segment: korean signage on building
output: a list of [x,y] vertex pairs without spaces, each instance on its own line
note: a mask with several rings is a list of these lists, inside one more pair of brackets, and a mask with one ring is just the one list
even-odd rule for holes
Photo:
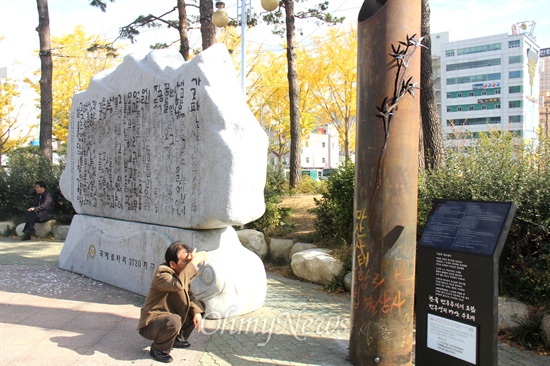
[[500,83],[498,82],[496,83],[480,83],[472,84],[472,89],[475,90],[483,89],[500,87]]
[[500,102],[500,98],[486,98],[482,99],[478,99],[478,103],[482,104],[483,103],[489,103]]
[[543,48],[545,49],[540,49],[540,51],[539,56],[542,57],[550,57],[550,48]]

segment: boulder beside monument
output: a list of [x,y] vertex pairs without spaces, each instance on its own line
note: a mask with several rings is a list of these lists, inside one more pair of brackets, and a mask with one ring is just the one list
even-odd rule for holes
[[176,50],[156,50],[148,53],[128,55],[116,69],[100,73],[93,78],[87,90],[74,96],[72,105],[66,168],[60,179],[61,192],[72,204],[78,214],[73,220],[59,260],[60,267],[142,294],[146,293],[156,266],[163,262],[164,252],[171,242],[180,240],[208,253],[208,262],[198,270],[202,276],[193,282],[192,288],[199,299],[205,300],[210,317],[234,316],[250,312],[262,306],[267,288],[265,270],[260,259],[241,245],[231,225],[241,225],[259,218],[265,210],[263,191],[265,186],[268,138],[246,103],[227,49],[222,45],[214,45],[186,63]]

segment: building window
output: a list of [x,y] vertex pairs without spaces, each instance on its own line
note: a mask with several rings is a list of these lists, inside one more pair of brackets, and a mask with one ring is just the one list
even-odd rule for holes
[[522,121],[522,117],[524,116],[520,115],[517,115],[513,116],[509,116],[509,123],[521,123]]
[[522,106],[522,101],[520,100],[516,100],[518,101],[510,101],[509,104],[509,108],[521,108]]
[[457,111],[462,111],[462,107],[458,106],[460,107],[457,107]]
[[487,90],[482,90],[481,95],[487,95]]
[[449,107],[447,107],[447,112],[451,112],[451,108]]
[[471,111],[475,110],[474,109],[474,107],[472,106],[468,106],[468,110]]
[[324,162],[325,164],[326,160],[323,156],[322,161],[323,164]]
[[462,93],[457,93],[457,97],[460,98],[462,97]]
[[305,143],[305,147],[309,147],[309,141],[306,140]]
[[522,70],[518,70],[516,71],[510,71],[509,74],[509,78],[521,78],[522,76]]
[[322,148],[323,148],[327,147],[325,146],[325,142],[322,142]]
[[479,118],[475,118],[457,119],[448,119],[447,122],[447,126],[451,126],[472,125],[484,125],[489,123],[490,124],[497,124],[501,122],[501,117],[483,117]]
[[501,107],[501,105],[499,104],[495,104],[495,109],[500,109]]
[[309,163],[310,161],[309,157],[306,157],[306,163],[310,164]]
[[462,48],[463,49],[457,49],[457,55],[463,55],[477,53],[492,51],[501,49],[501,43],[497,43],[493,44],[479,46]]
[[474,92],[468,92],[468,95],[469,97],[474,96]]
[[487,105],[482,105],[481,108],[483,110],[487,110]]
[[452,98],[451,93],[447,93],[447,98]]
[[490,74],[474,75],[468,76],[449,78],[448,77],[446,81],[447,85],[451,85],[469,83],[478,83],[488,81],[497,80],[501,80],[501,73],[492,73]]
[[509,41],[508,44],[509,44],[509,48],[515,48],[520,47],[520,40],[512,40],[514,41]]
[[453,49],[451,50],[446,50],[446,55],[447,57],[451,57],[455,55],[455,50]]
[[502,59],[498,58],[496,59],[492,59],[476,61],[466,62],[446,65],[446,71],[453,71],[460,70],[477,68],[481,67],[485,67],[501,65],[501,60]]
[[495,94],[501,94],[501,89],[495,89]]
[[522,63],[523,61],[523,56],[521,55],[517,55],[519,56],[510,56],[509,59],[509,64],[518,63]]
[[514,86],[509,86],[509,93],[521,93],[522,91],[522,85],[518,85]]

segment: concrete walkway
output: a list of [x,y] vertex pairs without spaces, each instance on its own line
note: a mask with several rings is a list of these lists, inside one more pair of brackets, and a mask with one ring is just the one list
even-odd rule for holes
[[[57,259],[63,243],[55,241],[32,241],[24,242],[11,238],[0,238],[0,365],[160,365],[148,355],[150,342],[140,337],[136,330],[136,326],[143,297],[121,289],[57,268]],[[336,295],[321,292],[319,286],[292,280],[268,273],[268,294],[264,307],[246,316],[205,322],[206,329],[201,335],[194,332],[190,339],[191,349],[172,350],[173,364],[186,365],[351,365],[346,361],[349,324],[350,298],[344,294]],[[550,366],[550,358],[519,350],[499,343],[499,366]]]

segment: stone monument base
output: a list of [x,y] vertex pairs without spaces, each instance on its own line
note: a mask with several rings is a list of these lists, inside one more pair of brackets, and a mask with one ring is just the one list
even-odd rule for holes
[[258,256],[242,246],[233,227],[207,230],[191,230],[83,215],[75,215],[59,259],[59,267],[146,296],[152,277],[159,265],[163,263],[166,249],[174,240],[182,241],[198,251],[208,251],[208,258],[199,268],[199,276],[191,283],[191,289],[197,298],[206,302],[206,316],[213,319],[241,315],[254,311],[262,306],[266,296],[267,284],[264,266]]

